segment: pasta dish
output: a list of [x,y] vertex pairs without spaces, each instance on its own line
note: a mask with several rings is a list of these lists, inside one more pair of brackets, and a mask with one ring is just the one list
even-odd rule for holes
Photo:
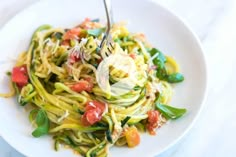
[[169,105],[173,92],[172,84],[178,83],[184,81],[184,76],[180,73],[179,66],[173,58],[164,54],[150,44],[142,33],[130,33],[124,23],[117,23],[112,26],[111,31],[111,43],[107,44],[101,45],[106,28],[98,19],[92,20],[87,18],[76,27],[68,29],[51,27],[50,25],[42,25],[34,32],[27,51],[20,54],[14,67],[8,74],[10,78],[10,84],[11,92],[6,94],[0,94],[3,97],[9,97],[16,96],[18,103],[22,106],[29,106],[32,108],[29,114],[29,120],[35,128],[31,135],[36,138],[50,134],[53,138],[55,142],[55,150],[59,149],[61,145],[67,146],[83,156],[90,157],[100,156],[98,157],[108,156],[110,147],[115,146],[121,146],[136,147],[140,142],[140,132],[147,132],[151,135],[156,135],[156,129],[160,127],[169,119],[176,119],[182,116],[186,111],[186,109],[177,108]]

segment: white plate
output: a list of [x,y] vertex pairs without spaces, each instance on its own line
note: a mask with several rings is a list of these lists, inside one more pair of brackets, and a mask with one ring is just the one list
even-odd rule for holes
[[[184,74],[186,79],[183,83],[176,85],[174,98],[171,105],[188,108],[188,112],[185,116],[177,120],[171,122],[159,129],[156,136],[151,136],[145,133],[141,137],[141,143],[138,147],[131,149],[125,148],[119,148],[113,147],[111,151],[112,157],[130,157],[134,156],[139,157],[150,157],[159,154],[178,141],[189,129],[192,125],[202,107],[203,101],[206,94],[207,75],[206,70],[206,64],[201,46],[196,36],[181,20],[172,13],[163,7],[157,4],[151,2],[138,0],[137,1],[127,0],[114,0],[113,3],[115,21],[119,21],[124,20],[128,22],[129,29],[133,32],[142,32],[146,34],[150,42],[165,53],[174,57],[180,65],[182,73]],[[0,68],[0,92],[8,91],[7,78],[5,75],[6,71],[11,70],[13,63],[13,59],[21,52],[27,49],[31,35],[35,29],[42,24],[50,24],[56,27],[72,27],[82,21],[85,17],[98,18],[105,18],[102,2],[102,0],[55,0],[45,1],[47,0],[38,2],[17,15],[1,30],[0,35]],[[0,98],[0,133],[7,142],[20,152],[27,156],[34,157],[66,157],[73,157],[77,156],[70,150],[64,149],[58,152],[54,151],[51,137],[45,137],[36,139],[31,136],[32,128],[28,120],[28,116],[22,107],[19,106],[14,99],[6,99]]]

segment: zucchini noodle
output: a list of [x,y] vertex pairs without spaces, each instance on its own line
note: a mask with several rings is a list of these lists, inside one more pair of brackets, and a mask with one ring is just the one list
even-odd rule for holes
[[[23,106],[27,104],[32,106],[37,110],[42,110],[46,113],[50,126],[47,133],[52,135],[55,142],[55,149],[58,150],[60,143],[68,146],[83,156],[89,157],[102,156],[107,156],[110,147],[114,145],[122,146],[130,143],[127,133],[130,128],[142,131],[148,129],[146,125],[150,123],[148,112],[157,110],[155,103],[168,104],[172,96],[172,85],[166,80],[156,76],[160,67],[159,62],[155,61],[156,58],[161,57],[159,53],[151,54],[153,48],[147,41],[143,34],[137,33],[136,34],[130,33],[124,24],[114,24],[111,30],[112,39],[113,41],[112,46],[107,45],[100,47],[101,42],[105,31],[103,24],[86,19],[83,23],[71,29],[54,28],[48,25],[40,26],[34,33],[27,51],[20,54],[17,60],[15,67],[19,67],[26,66],[28,82],[23,85],[14,80],[14,69],[11,78],[10,93],[6,94],[0,94],[1,97],[10,97],[17,95],[19,103]],[[100,63],[111,54],[115,54],[119,53],[131,57],[136,67],[136,86],[124,95],[114,95],[104,90],[98,85],[96,75],[97,69]],[[82,120],[88,111],[87,107],[89,102],[97,101],[105,105],[104,109],[101,115],[101,119],[90,125],[85,125]],[[129,76],[125,71],[118,69],[114,66],[110,66],[109,71],[109,81],[111,85]],[[165,66],[166,75],[179,72],[179,66],[172,57],[163,56],[166,57]],[[168,119],[160,113],[158,119],[157,124],[154,128],[161,127]],[[30,113],[30,119],[37,118],[35,110]],[[89,88],[91,84],[91,89],[86,89]]]

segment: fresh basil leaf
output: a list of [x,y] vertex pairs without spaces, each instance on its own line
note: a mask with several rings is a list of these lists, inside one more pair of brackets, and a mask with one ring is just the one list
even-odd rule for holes
[[43,126],[39,127],[35,130],[32,132],[32,135],[37,138],[47,134],[49,132],[47,131],[46,131],[45,127],[41,127]]
[[[156,73],[156,77],[157,77],[162,80],[165,80],[167,76],[167,72],[165,67],[161,68],[157,68]],[[159,67],[160,67],[160,66],[159,65]]]
[[36,116],[36,124],[39,126],[43,125],[45,121],[46,117],[47,118],[45,114],[46,114],[43,110],[39,110]]
[[164,64],[166,62],[166,58],[162,52],[155,48],[151,48],[153,49],[149,50],[150,55],[153,56],[157,54],[158,52],[158,55],[154,60],[158,61]]
[[182,82],[184,80],[184,76],[182,74],[178,73],[176,73],[168,75],[166,80],[170,83],[175,83]]
[[39,137],[43,135],[48,134],[49,128],[49,120],[45,111],[41,109],[37,111],[36,120],[35,119],[37,126],[37,128],[33,131],[32,135],[35,137]]
[[158,52],[160,52],[155,48],[151,48],[153,49],[148,50],[151,56],[153,56]]
[[153,49],[149,50],[150,55],[152,56],[157,55],[156,58],[153,59],[153,64],[157,66],[156,75],[159,79],[164,80],[166,79],[167,75],[166,67],[165,66],[166,58],[162,52],[155,48],[151,48]]
[[180,117],[185,114],[187,110],[183,108],[176,108],[171,106],[158,103],[156,103],[156,107],[166,118],[175,119],[179,118]]
[[90,35],[97,37],[101,35],[105,30],[105,28],[97,28],[95,29],[91,29],[87,30],[87,33]]

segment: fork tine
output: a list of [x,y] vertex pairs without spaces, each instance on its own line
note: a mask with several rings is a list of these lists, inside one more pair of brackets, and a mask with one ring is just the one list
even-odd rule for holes
[[106,33],[103,37],[99,47],[102,48],[107,37]]
[[110,33],[111,26],[113,22],[113,17],[112,12],[111,1],[109,0],[103,0],[106,14],[107,22],[107,26],[106,31],[104,35],[100,45],[100,49],[103,49],[105,44],[107,47],[108,53],[106,50],[105,54],[107,55],[110,55],[112,53],[112,49],[114,49],[114,46],[112,44],[113,41],[111,36]]
[[108,44],[113,48],[111,49],[115,49],[111,42]]
[[109,51],[105,51],[105,54],[107,57],[111,55],[110,54]]
[[108,47],[107,48],[110,53],[112,53],[111,49]]

